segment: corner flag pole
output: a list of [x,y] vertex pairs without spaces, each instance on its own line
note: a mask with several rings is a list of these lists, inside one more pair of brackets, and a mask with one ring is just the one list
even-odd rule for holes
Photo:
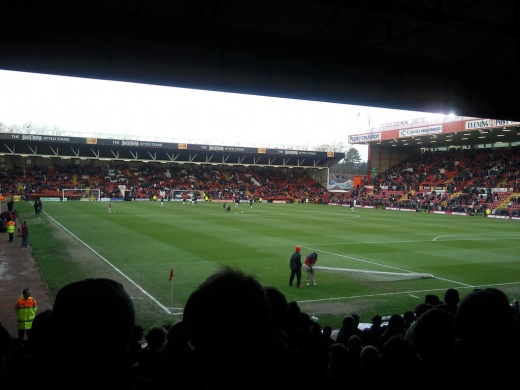
[[174,310],[173,309],[173,285],[174,271],[172,266],[169,277],[170,289],[170,311]]

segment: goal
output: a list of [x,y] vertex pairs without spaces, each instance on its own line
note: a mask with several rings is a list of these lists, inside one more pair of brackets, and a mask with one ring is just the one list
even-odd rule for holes
[[62,197],[64,201],[100,201],[100,195],[101,191],[98,189],[91,189],[85,188],[87,189],[62,189]]
[[198,200],[202,200],[203,196],[203,191],[199,190],[172,190],[168,195],[165,200],[179,201],[183,201],[181,200],[185,198],[191,200],[195,195]]

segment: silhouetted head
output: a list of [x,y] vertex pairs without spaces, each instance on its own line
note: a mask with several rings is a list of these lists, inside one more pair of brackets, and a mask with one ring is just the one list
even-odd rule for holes
[[363,348],[360,354],[361,364],[362,367],[370,367],[377,366],[381,364],[381,356],[377,348],[373,346],[369,345]]
[[423,302],[431,304],[432,306],[436,306],[440,304],[440,299],[437,295],[433,294],[428,294],[427,296],[426,294],[425,301]]
[[356,322],[353,316],[349,315],[344,316],[344,317],[342,321],[342,327],[348,329],[354,329],[356,326]]
[[[455,338],[454,327],[454,316],[449,312],[441,308],[432,308],[421,315],[417,322],[411,338],[411,342],[416,352],[420,354],[422,358],[429,361],[432,359],[445,359],[451,350]],[[439,363],[445,362],[442,360]]]
[[77,353],[86,355],[90,352],[98,353],[101,347],[105,356],[122,355],[127,352],[134,328],[135,320],[135,314],[132,300],[120,283],[108,278],[91,278],[65,285],[57,294],[52,312],[53,323],[52,327],[53,341],[59,349],[72,350]]
[[444,295],[444,300],[445,304],[450,305],[456,305],[460,302],[460,298],[458,290],[454,288],[450,288],[448,289],[447,289]]
[[248,355],[271,349],[274,343],[274,330],[271,309],[266,293],[263,287],[254,276],[245,274],[240,270],[229,267],[224,267],[210,276],[191,293],[185,305],[183,318],[189,336],[195,349],[205,357],[211,356],[216,359],[223,360],[223,355],[244,358]]
[[457,338],[466,341],[480,343],[493,343],[506,342],[510,337],[515,325],[514,320],[507,297],[501,292],[497,292],[496,289],[484,289],[471,292],[460,302],[455,318],[454,329]]

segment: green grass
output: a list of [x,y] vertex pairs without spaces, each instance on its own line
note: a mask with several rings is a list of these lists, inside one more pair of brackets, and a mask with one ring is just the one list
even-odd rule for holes
[[[389,315],[411,310],[429,294],[436,294],[442,299],[445,289],[455,286],[463,297],[475,288],[498,287],[512,298],[520,297],[519,221],[358,208],[354,214],[349,208],[321,205],[275,204],[243,204],[237,209],[232,205],[230,213],[224,213],[221,203],[201,202],[195,206],[167,201],[161,209],[159,202],[113,202],[114,213],[108,214],[106,202],[44,202],[42,216],[35,216],[30,202],[22,202],[15,205],[22,218],[30,223],[30,243],[52,296],[66,283],[92,276],[112,276],[115,268],[120,271],[121,281],[129,288],[136,285],[145,293],[144,298],[136,299],[137,321],[146,328],[158,322],[169,323],[179,317],[167,313],[169,307],[180,313],[190,293],[209,275],[221,265],[232,265],[257,276],[261,284],[277,286],[289,300],[296,300],[304,311],[319,318],[320,324],[338,328],[345,313],[358,312],[363,322],[369,322],[374,314]],[[318,265],[337,268],[433,274],[436,278],[390,281],[379,281],[364,277],[360,274],[338,271],[315,270],[318,286],[299,289],[288,286],[290,257],[296,245],[301,245],[303,256],[312,251],[319,252]],[[174,267],[173,293],[167,278]],[[89,247],[88,256],[79,254],[86,251],[73,248]]]

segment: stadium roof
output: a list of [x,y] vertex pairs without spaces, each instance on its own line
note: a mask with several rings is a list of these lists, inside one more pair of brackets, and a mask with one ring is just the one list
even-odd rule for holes
[[347,136],[350,144],[365,144],[370,145],[377,144],[392,147],[401,146],[411,148],[444,148],[473,146],[478,147],[507,147],[520,145],[520,122],[514,121],[468,117],[450,116],[446,116],[436,119],[419,119],[386,124],[378,128],[374,128],[367,132]]
[[454,112],[459,115],[520,121],[520,114],[515,96],[520,87],[519,36],[519,3],[514,0],[477,1],[443,0],[357,0],[192,0],[172,1],[156,0],[138,1],[92,0],[79,1],[57,0],[51,2],[7,0],[2,3],[2,22],[0,26],[0,69],[123,81],[191,88],[430,112]]
[[331,167],[345,157],[345,153],[275,148],[262,148],[196,144],[176,143],[122,139],[114,139],[90,138],[56,135],[0,133],[0,156],[11,155],[26,157],[37,157],[67,159],[151,163],[180,163],[214,165],[229,165],[298,168],[307,168],[322,169]]

